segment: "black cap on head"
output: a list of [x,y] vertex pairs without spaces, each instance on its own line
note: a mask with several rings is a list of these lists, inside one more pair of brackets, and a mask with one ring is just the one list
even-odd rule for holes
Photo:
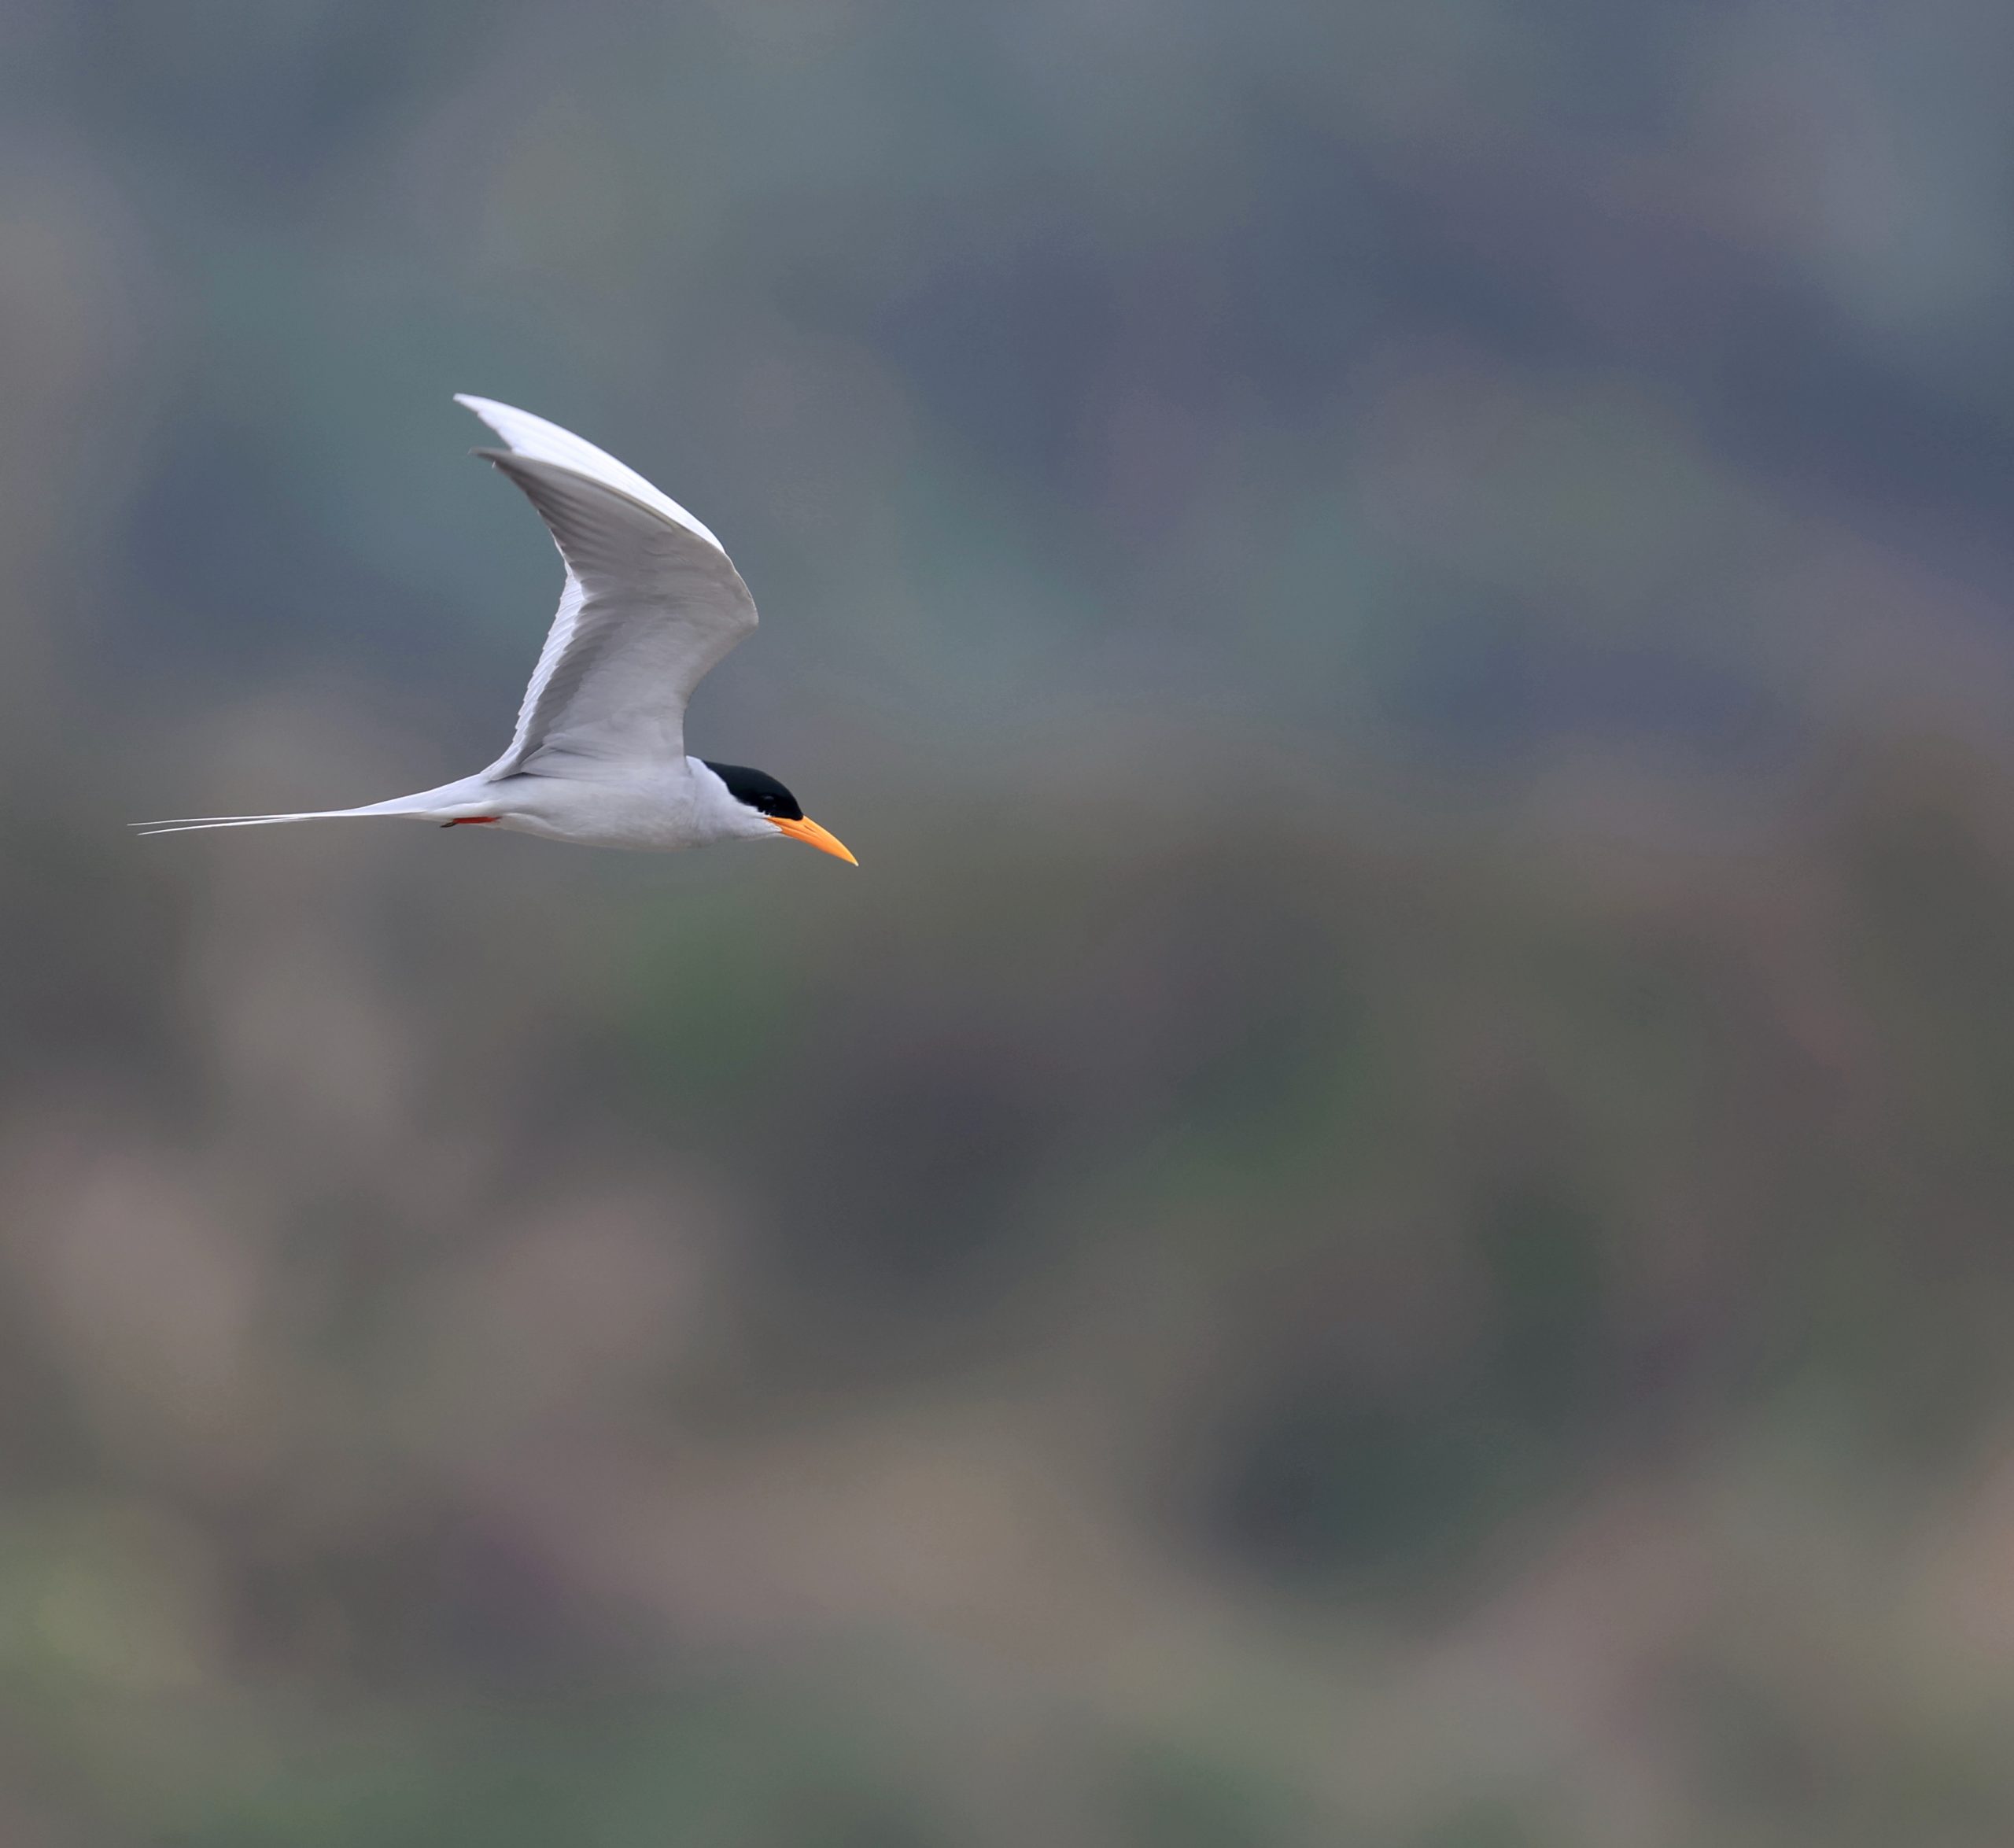
[[803,811],[788,789],[774,777],[751,767],[700,760],[720,778],[736,799],[769,817],[794,821],[803,819]]

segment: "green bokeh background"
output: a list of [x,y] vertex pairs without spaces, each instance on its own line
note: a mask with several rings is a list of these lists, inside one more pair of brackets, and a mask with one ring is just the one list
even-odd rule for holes
[[[8,1848],[2002,1848],[2014,1831],[2014,756],[2012,13],[1975,0],[1909,8],[1583,0],[1046,0],[1001,9],[869,0],[12,0],[0,20],[0,1842]],[[780,851],[625,860],[472,832],[342,828],[135,842],[129,818],[364,802],[470,770],[499,749],[558,582],[536,520],[482,467],[456,389],[524,404],[613,448],[725,536],[765,614],[695,706],[693,747],[780,775],[863,865]]]

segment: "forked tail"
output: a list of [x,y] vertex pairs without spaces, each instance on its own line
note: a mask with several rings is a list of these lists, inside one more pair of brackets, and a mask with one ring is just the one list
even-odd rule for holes
[[470,785],[457,784],[371,805],[324,811],[175,819],[129,824],[139,835],[150,835],[221,828],[282,824],[326,819],[395,817],[448,821],[476,817],[489,818],[482,803]]

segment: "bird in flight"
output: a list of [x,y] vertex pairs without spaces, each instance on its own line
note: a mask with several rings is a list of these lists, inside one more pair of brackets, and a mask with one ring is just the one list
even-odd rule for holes
[[533,415],[481,397],[457,396],[506,445],[478,451],[524,491],[551,533],[566,570],[559,608],[524,696],[510,747],[489,768],[455,783],[360,807],[304,813],[181,819],[135,825],[150,833],[367,817],[406,817],[448,826],[487,824],[583,845],[662,851],[739,839],[795,839],[856,865],[853,854],[807,816],[784,784],[760,770],[686,755],[683,716],[695,685],[758,622],[747,587],[713,532],[639,474],[578,437]]

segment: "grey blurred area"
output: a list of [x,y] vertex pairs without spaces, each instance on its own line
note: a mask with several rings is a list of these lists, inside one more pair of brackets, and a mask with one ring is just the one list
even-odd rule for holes
[[[1978,0],[1891,8],[1783,0],[1040,0],[1000,8],[897,0],[6,0],[0,36],[0,1842],[15,1848],[1999,1848],[2014,1837],[2014,12]],[[127,820],[367,802],[474,769],[501,748],[559,575],[530,510],[480,464],[456,389],[520,403],[611,448],[724,536],[765,621],[699,694],[693,748],[778,774],[862,861],[742,850],[634,859],[386,824],[134,841]]]

